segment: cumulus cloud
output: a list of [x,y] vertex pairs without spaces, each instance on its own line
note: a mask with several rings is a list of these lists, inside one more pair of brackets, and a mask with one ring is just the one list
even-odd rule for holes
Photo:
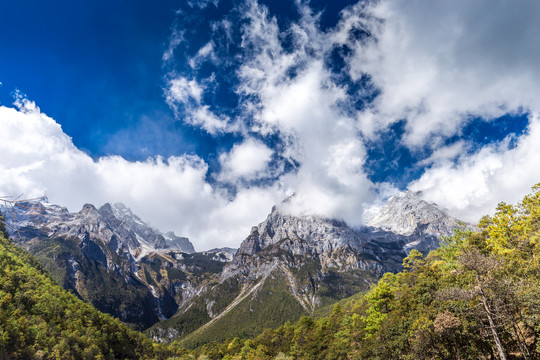
[[267,167],[271,159],[273,151],[260,141],[252,139],[246,139],[243,143],[234,145],[229,153],[222,153],[219,158],[222,169],[220,173],[220,180],[236,183],[240,179],[251,180],[266,176],[268,171]]
[[461,0],[441,3],[437,2],[392,0],[378,2],[366,6],[362,2],[345,13],[341,26],[342,40],[354,25],[366,28],[376,41],[350,45],[355,50],[349,62],[351,75],[357,78],[363,74],[369,74],[381,91],[370,110],[360,119],[366,129],[377,129],[400,119],[407,119],[407,132],[406,141],[409,146],[423,146],[430,140],[435,147],[439,144],[433,137],[438,136],[446,137],[455,134],[471,115],[489,120],[510,112],[521,112],[523,108],[537,110],[540,106],[539,94],[540,72],[536,64],[540,54],[540,3],[533,1],[525,1],[518,3]]
[[[340,218],[354,225],[360,224],[363,208],[398,190],[392,183],[370,181],[366,141],[382,141],[376,137],[398,121],[406,122],[402,143],[420,157],[414,166],[426,171],[408,186],[412,190],[422,190],[427,198],[449,208],[455,215],[471,221],[493,208],[498,200],[515,202],[540,179],[536,158],[540,141],[540,68],[536,65],[540,54],[540,5],[533,0],[514,3],[458,0],[446,3],[396,0],[364,1],[343,10],[335,28],[320,30],[318,14],[312,12],[307,2],[295,1],[300,19],[283,27],[266,7],[253,0],[235,3],[234,18],[226,16],[210,25],[211,39],[184,59],[186,66],[166,73],[165,97],[178,119],[215,137],[233,133],[241,140],[216,155],[221,171],[212,174],[207,161],[196,156],[156,157],[135,163],[115,156],[94,160],[77,149],[55,121],[39,111],[33,103],[20,99],[19,110],[0,106],[0,189],[4,194],[49,195],[51,200],[77,210],[85,202],[123,201],[143,218],[164,229],[168,227],[193,239],[198,249],[227,245],[237,246],[249,231],[249,227],[264,219],[272,205],[295,192],[285,208],[292,213]],[[476,116],[490,122],[502,115],[531,113],[528,129],[522,136],[484,145],[463,140],[448,142],[449,137],[460,137],[463,126]],[[223,66],[238,105],[229,113],[210,99],[216,98],[216,74],[208,75],[208,67],[217,71]],[[174,63],[175,48],[186,41],[188,33],[176,28],[163,58],[167,64]],[[337,52],[341,51],[338,69],[329,66]],[[354,85],[366,84],[366,93],[354,93]],[[356,99],[370,96],[364,106],[357,106]],[[198,7],[212,6],[209,1],[201,1]],[[232,23],[242,24],[238,30]]]
[[106,202],[123,202],[151,224],[163,230],[171,229],[179,234],[190,237],[198,250],[219,246],[237,246],[249,232],[251,226],[263,220],[271,207],[284,196],[279,187],[240,190],[232,201],[227,194],[214,187],[206,181],[208,165],[198,156],[175,156],[165,159],[158,157],[140,161],[132,162],[117,156],[102,157],[95,160],[76,148],[55,120],[41,112],[35,104],[25,99],[18,99],[19,109],[0,106],[0,195],[20,195],[29,198],[47,195],[50,201],[66,206],[72,211],[78,211],[84,203],[92,203],[98,206]]
[[538,155],[540,151],[540,118],[538,114],[532,114],[526,135],[520,138],[515,146],[508,146],[513,139],[508,138],[501,142],[487,146],[473,154],[460,156],[456,162],[437,162],[418,179],[410,185],[410,189],[423,191],[425,197],[448,208],[461,219],[475,222],[482,216],[493,212],[498,202],[517,203],[525,193],[529,192],[533,184],[540,182],[540,166],[538,166]]

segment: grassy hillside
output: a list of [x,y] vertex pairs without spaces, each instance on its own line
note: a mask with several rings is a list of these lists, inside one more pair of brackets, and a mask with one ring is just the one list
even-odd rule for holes
[[414,250],[404,261],[406,271],[396,274],[387,274],[364,296],[335,306],[330,316],[319,318],[303,317],[295,324],[288,323],[274,330],[267,330],[251,340],[232,339],[219,343],[211,343],[194,350],[190,357],[206,356],[211,359],[540,359],[540,186],[515,207],[501,202],[494,217],[484,217],[479,224],[479,231],[459,230],[453,237],[446,239],[440,248],[425,256]]
[[247,338],[256,336],[267,328],[277,327],[290,320],[295,321],[303,315],[309,314],[286,288],[284,279],[277,277],[272,279],[268,279],[251,295],[241,300],[239,304],[232,308],[229,312],[198,329],[179,341],[180,345],[192,348],[213,341],[222,341],[228,338],[236,337]]
[[272,269],[269,273],[247,281],[240,275],[231,277],[222,283],[208,283],[208,291],[204,291],[191,302],[184,304],[174,317],[156,324],[147,331],[151,338],[162,341],[179,340],[181,345],[191,348],[213,341],[222,341],[231,337],[249,338],[261,333],[264,329],[278,327],[289,321],[297,321],[300,317],[312,314],[320,308],[326,308],[331,304],[361,291],[365,292],[377,279],[373,272],[361,270],[349,270],[345,272],[329,271],[323,274],[321,270],[321,262],[310,254],[294,255],[280,248],[282,244],[278,243],[259,252],[255,257],[246,259],[245,267],[255,272],[259,269],[253,264],[263,264]]

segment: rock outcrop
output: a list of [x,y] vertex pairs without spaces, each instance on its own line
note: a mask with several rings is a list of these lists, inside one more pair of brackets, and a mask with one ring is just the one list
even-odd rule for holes
[[[401,270],[403,260],[413,248],[425,253],[437,247],[441,236],[451,235],[458,221],[447,214],[445,210],[422,199],[420,193],[403,192],[389,199],[385,205],[365,211],[365,226],[353,229],[343,221],[312,216],[296,216],[287,212],[283,204],[276,205],[265,220],[253,228],[233,257],[223,269],[218,284],[202,291],[179,308],[177,315],[167,322],[155,325],[149,333],[157,340],[171,340],[176,337],[187,336],[184,341],[188,345],[203,341],[219,340],[219,329],[227,328],[229,337],[253,331],[253,322],[260,322],[268,326],[276,326],[274,322],[255,312],[256,304],[270,304],[281,303],[280,311],[292,321],[303,315],[308,315],[318,308],[367,289],[385,272],[396,272]],[[184,319],[205,319],[196,330],[186,325]],[[250,323],[239,321],[238,314],[249,313]],[[265,309],[259,309],[260,314],[264,314]]]
[[200,274],[217,277],[225,263],[217,252],[201,256],[209,260],[198,265],[191,258],[195,250],[188,238],[176,236],[173,232],[164,234],[149,226],[122,203],[106,204],[98,209],[93,204],[85,204],[79,212],[71,213],[64,207],[50,204],[45,197],[34,201],[18,203],[14,208],[4,209],[8,223],[13,230],[12,237],[18,245],[25,248],[40,258],[59,283],[98,308],[140,328],[145,328],[174,314],[180,304],[193,294],[185,289],[201,286]]

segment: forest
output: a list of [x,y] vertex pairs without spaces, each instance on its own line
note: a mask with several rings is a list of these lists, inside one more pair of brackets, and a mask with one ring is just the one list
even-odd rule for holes
[[500,203],[494,216],[484,216],[478,224],[478,232],[463,228],[457,229],[452,237],[444,239],[438,249],[425,256],[414,249],[404,261],[404,270],[396,274],[387,273],[364,297],[335,307],[330,316],[319,318],[303,317],[298,322],[267,330],[254,339],[242,340],[237,338],[221,343],[206,344],[183,358],[196,359],[206,355],[209,359],[536,359],[540,357],[540,190],[539,184],[533,188],[533,192],[516,205]]
[[321,317],[303,317],[297,322],[266,330],[256,337],[249,339],[232,338],[222,342],[209,343],[195,349],[185,350],[179,343],[157,344],[108,315],[104,315],[58,286],[31,255],[15,247],[11,241],[0,235],[0,359],[540,359],[540,184],[518,204],[514,205],[500,203],[494,215],[482,217],[475,232],[465,227],[457,229],[452,237],[443,239],[439,248],[425,255],[413,250],[403,262],[404,270],[396,274],[388,273],[364,295],[335,305],[330,315]]

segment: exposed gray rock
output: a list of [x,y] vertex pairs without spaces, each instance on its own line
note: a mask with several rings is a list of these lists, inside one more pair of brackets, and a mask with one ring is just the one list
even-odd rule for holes
[[[162,278],[160,271],[155,272],[151,280],[146,277],[141,262],[146,261],[146,257],[157,255],[166,263],[174,260],[164,252],[171,251],[179,251],[193,252],[193,246],[187,238],[178,237],[173,233],[169,233],[168,240],[158,231],[147,225],[127,207],[119,203],[112,205],[107,203],[98,209],[93,204],[85,204],[79,212],[71,213],[65,208],[48,203],[46,198],[18,203],[11,209],[1,209],[6,213],[8,224],[13,228],[12,235],[16,243],[30,250],[45,248],[38,242],[56,238],[65,247],[50,260],[67,271],[62,285],[83,297],[85,293],[100,310],[114,314],[125,321],[138,323],[147,326],[160,319],[171,316],[178,307],[175,298],[184,298],[182,293],[176,291],[174,285],[156,285],[155,281]],[[97,281],[106,284],[116,283],[120,279],[124,281],[115,285],[137,293],[128,303],[121,303],[112,294],[94,293],[85,286],[90,281]],[[55,246],[54,243],[48,242],[44,246]],[[99,265],[107,271],[99,270]],[[83,270],[93,272],[85,274]],[[117,304],[118,308],[113,307],[113,303]],[[85,264],[85,270],[81,264]]]
[[373,233],[379,233],[379,238],[384,237],[388,237],[390,241],[394,241],[392,237],[387,235],[392,233],[410,238],[403,247],[408,252],[412,249],[416,249],[422,252],[428,252],[438,247],[441,236],[449,236],[460,222],[448,214],[447,210],[435,204],[423,200],[421,192],[404,191],[397,194],[389,199],[383,206],[377,207],[367,210],[364,214],[364,220],[367,226],[373,228]]
[[[253,228],[221,275],[222,282],[232,277],[237,278],[246,288],[275,271],[282,271],[290,284],[291,292],[305,308],[314,308],[319,303],[318,292],[320,287],[342,286],[337,283],[329,284],[329,279],[338,274],[344,274],[356,271],[371,274],[374,279],[386,272],[401,271],[403,258],[407,256],[411,249],[417,249],[425,253],[438,247],[440,236],[451,235],[459,220],[448,215],[445,209],[423,200],[420,193],[402,192],[393,197],[383,206],[372,209],[365,214],[366,226],[359,228],[352,228],[342,221],[311,216],[296,216],[286,213],[282,204],[274,206],[266,220]],[[310,279],[304,279],[293,276],[289,270],[300,269],[308,265],[310,269]],[[292,284],[305,284],[300,287]]]
[[192,244],[187,237],[181,237],[176,235],[172,230],[168,232],[163,234],[166,241],[166,249],[177,249],[187,253],[194,253],[195,250]]

